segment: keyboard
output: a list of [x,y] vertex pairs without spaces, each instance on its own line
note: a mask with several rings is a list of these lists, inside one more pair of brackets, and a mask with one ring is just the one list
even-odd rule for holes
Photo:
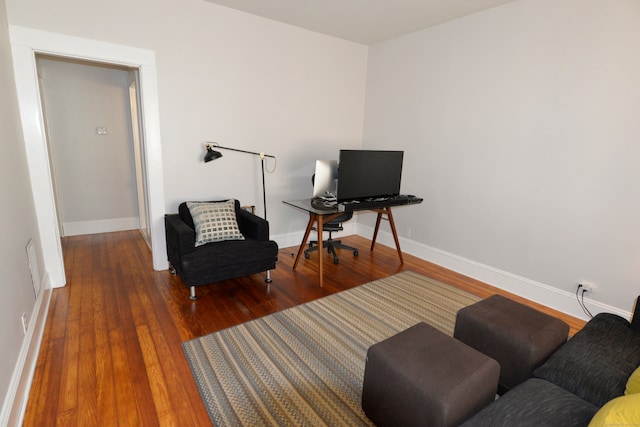
[[420,204],[424,199],[409,195],[399,195],[394,197],[382,198],[377,198],[361,200],[347,201],[342,202],[345,211],[361,210],[365,210],[388,207],[399,206],[410,204]]

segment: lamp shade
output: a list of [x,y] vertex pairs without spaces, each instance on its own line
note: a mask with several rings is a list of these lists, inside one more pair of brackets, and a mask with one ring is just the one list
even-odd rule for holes
[[218,158],[223,157],[221,153],[213,150],[214,146],[215,148],[228,150],[259,156],[261,160],[262,182],[263,201],[264,209],[264,218],[267,219],[267,213],[265,183],[265,158],[271,158],[275,159],[276,157],[272,155],[244,150],[233,148],[221,146],[217,143],[213,142],[207,142],[205,145],[207,152],[204,158],[204,162],[209,162]]
[[213,150],[212,146],[208,145],[210,146],[207,146],[207,153],[206,153],[204,158],[204,162],[209,162],[213,160],[217,159],[223,156],[220,152],[216,151]]

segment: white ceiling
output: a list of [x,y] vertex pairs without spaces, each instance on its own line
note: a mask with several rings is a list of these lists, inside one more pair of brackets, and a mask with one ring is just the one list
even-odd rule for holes
[[515,0],[206,0],[213,3],[336,37],[368,45],[401,35],[416,31],[513,1]]

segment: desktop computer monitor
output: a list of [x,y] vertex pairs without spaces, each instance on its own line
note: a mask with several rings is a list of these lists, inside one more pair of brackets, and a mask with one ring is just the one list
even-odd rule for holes
[[339,157],[339,175],[337,197],[338,202],[354,200],[362,200],[370,198],[391,197],[399,195],[400,191],[403,161],[404,151],[378,150],[340,150]]
[[316,162],[313,189],[313,198],[326,197],[335,198],[337,194],[338,172],[338,164],[336,160],[317,160]]

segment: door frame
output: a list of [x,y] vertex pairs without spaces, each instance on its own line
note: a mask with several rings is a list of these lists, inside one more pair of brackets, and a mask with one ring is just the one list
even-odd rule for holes
[[19,107],[36,214],[40,236],[44,265],[50,287],[60,287],[66,284],[61,243],[46,139],[36,64],[36,54],[44,54],[119,65],[139,69],[140,103],[143,126],[145,150],[144,162],[147,181],[147,199],[149,203],[149,224],[154,270],[164,270],[168,269],[164,228],[164,213],[165,209],[157,79],[154,51],[11,25],[9,29]]
[[140,100],[138,70],[129,70],[129,86],[128,88],[131,120],[132,137],[135,167],[136,183],[140,231],[147,245],[151,248],[151,242],[149,226],[148,204],[147,193],[148,195],[144,160],[145,156],[144,132],[142,126],[141,110],[138,105]]

